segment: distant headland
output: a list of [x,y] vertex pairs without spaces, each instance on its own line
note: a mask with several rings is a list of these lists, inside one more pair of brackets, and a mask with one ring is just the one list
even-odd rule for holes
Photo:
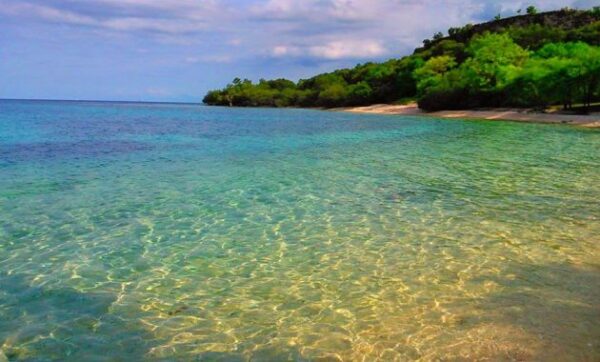
[[223,89],[208,92],[203,100],[205,104],[244,107],[361,107],[379,104],[403,104],[415,102],[422,111],[428,112],[502,107],[534,110],[542,112],[552,108],[555,114],[587,114],[600,111],[600,6],[590,10],[563,9],[556,11],[538,13],[534,7],[529,7],[520,15],[502,19],[499,15],[491,22],[448,29],[447,35],[439,33],[423,41],[423,46],[416,49],[412,55],[379,63],[369,62],[350,69],[341,69],[294,82],[286,79],[264,80],[254,83],[249,80],[237,78]]

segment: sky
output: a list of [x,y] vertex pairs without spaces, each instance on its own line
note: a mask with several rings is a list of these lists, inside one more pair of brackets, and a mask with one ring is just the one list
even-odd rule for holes
[[541,10],[551,10],[565,7],[588,8],[598,4],[599,0],[531,0],[527,1],[465,0],[209,0],[0,0],[0,98],[159,101],[200,102],[206,91],[224,86],[235,77],[246,78],[256,81],[261,78],[286,78],[296,80],[320,73],[369,61],[378,61],[410,54],[426,38],[451,27],[491,20],[497,14],[507,17],[515,14],[516,10],[532,5]]

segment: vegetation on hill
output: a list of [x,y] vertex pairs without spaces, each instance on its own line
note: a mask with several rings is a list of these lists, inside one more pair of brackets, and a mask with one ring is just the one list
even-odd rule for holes
[[287,107],[291,106],[310,107],[335,107],[397,102],[406,99],[416,99],[422,109],[429,110],[508,106],[543,108],[552,104],[562,104],[567,110],[575,103],[589,104],[600,99],[600,8],[588,11],[566,9],[538,14],[535,8],[529,7],[526,14],[481,24],[449,29],[447,37],[439,33],[428,39],[412,55],[379,63],[360,64],[351,69],[342,69],[294,82],[285,79],[260,80],[257,84],[237,78],[224,89],[211,91],[204,97],[204,103],[211,105]]

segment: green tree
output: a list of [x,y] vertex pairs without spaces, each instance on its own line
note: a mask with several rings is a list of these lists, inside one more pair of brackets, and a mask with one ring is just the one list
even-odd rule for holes
[[335,83],[329,85],[323,90],[319,93],[318,99],[318,103],[320,106],[331,107],[340,106],[344,105],[348,95],[348,88],[340,83]]
[[520,67],[528,57],[528,52],[515,43],[507,34],[503,34],[485,33],[485,34],[474,38],[470,43],[466,51],[471,57],[464,62],[461,66],[461,71],[468,85],[475,90],[488,91],[492,91],[497,90],[504,86],[509,75],[514,73],[516,67]]
[[360,105],[369,104],[371,100],[373,91],[367,82],[361,80],[361,82],[348,86],[348,101],[347,99],[349,105]]
[[568,34],[562,28],[558,27],[546,26],[539,24],[532,24],[527,26],[512,26],[506,29],[506,33],[512,38],[515,43],[524,48],[530,50],[536,50],[540,48],[544,45],[551,42],[561,42],[565,40]]
[[415,70],[414,74],[417,81],[417,95],[424,95],[429,89],[434,88],[440,85],[446,72],[455,67],[457,64],[454,58],[447,55],[435,57],[430,59],[421,67]]
[[420,56],[410,56],[402,59],[398,64],[398,69],[395,81],[396,85],[398,99],[415,97],[417,92],[417,82],[414,74],[415,70],[421,67],[425,62]]
[[561,94],[563,99],[577,96],[587,109],[590,106],[592,101],[597,94],[600,83],[600,47],[596,47],[582,42],[549,44],[539,50],[536,55],[540,58],[550,62],[560,63],[563,67],[555,67],[553,74],[553,84],[556,84],[555,88],[555,92]]

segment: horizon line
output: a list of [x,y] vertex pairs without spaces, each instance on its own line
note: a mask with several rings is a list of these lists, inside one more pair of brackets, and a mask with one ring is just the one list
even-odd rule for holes
[[82,99],[56,99],[34,98],[0,98],[0,101],[29,101],[36,102],[34,101],[43,102],[79,102],[102,103],[135,103],[158,104],[169,104],[192,105],[205,105],[201,102],[194,103],[196,102],[174,101],[153,101],[131,100],[104,100]]

